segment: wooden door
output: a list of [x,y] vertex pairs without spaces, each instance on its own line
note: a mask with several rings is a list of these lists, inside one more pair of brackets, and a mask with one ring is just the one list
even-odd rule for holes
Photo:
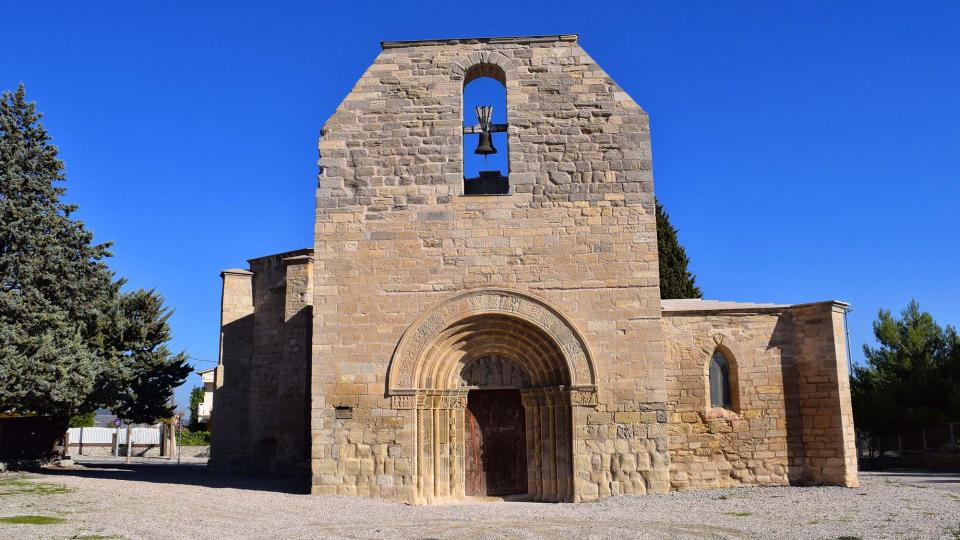
[[467,495],[499,495],[527,493],[527,470],[525,440],[525,415],[518,390],[471,390],[468,395],[468,404],[465,413],[465,491]]

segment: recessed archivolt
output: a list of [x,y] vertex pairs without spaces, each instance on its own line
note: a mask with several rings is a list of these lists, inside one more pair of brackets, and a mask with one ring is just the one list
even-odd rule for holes
[[400,395],[419,390],[454,390],[460,387],[460,373],[465,365],[487,356],[498,356],[506,359],[522,370],[531,387],[569,387],[595,389],[595,371],[591,356],[579,332],[554,308],[543,301],[514,291],[484,289],[458,295],[440,304],[419,319],[404,333],[391,361],[387,384],[387,395]]
[[460,375],[463,366],[485,356],[497,355],[508,359],[524,372],[533,387],[567,386],[571,384],[563,353],[544,333],[527,321],[500,314],[475,315],[456,323],[429,346],[422,357],[414,376],[416,388],[455,389],[459,387]]

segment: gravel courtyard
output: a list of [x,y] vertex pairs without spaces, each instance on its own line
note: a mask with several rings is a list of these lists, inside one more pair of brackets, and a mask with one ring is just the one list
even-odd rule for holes
[[[57,538],[161,538],[165,539],[226,538],[554,538],[564,536],[582,538],[808,538],[825,539],[848,538],[960,538],[960,476],[909,476],[861,474],[862,488],[745,488],[610,499],[601,503],[576,505],[503,502],[416,507],[362,498],[316,497],[296,493],[298,484],[264,479],[220,477],[209,474],[203,465],[92,464],[82,469],[29,474],[15,473],[0,474],[0,539]],[[4,518],[22,521],[39,520],[14,516],[39,516],[55,518],[53,524],[5,523]]]

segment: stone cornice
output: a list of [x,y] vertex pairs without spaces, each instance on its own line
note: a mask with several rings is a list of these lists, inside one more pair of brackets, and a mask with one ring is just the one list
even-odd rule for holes
[[465,44],[522,44],[552,42],[577,42],[579,34],[557,34],[555,35],[517,36],[485,37],[444,38],[421,40],[381,41],[381,49],[387,49],[422,46],[454,45]]

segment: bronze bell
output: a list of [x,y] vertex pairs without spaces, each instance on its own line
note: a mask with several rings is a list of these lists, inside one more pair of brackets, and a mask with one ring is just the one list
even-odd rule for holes
[[475,150],[475,153],[481,155],[488,155],[497,153],[497,151],[492,144],[492,140],[491,133],[487,131],[481,131],[479,134],[478,144]]

